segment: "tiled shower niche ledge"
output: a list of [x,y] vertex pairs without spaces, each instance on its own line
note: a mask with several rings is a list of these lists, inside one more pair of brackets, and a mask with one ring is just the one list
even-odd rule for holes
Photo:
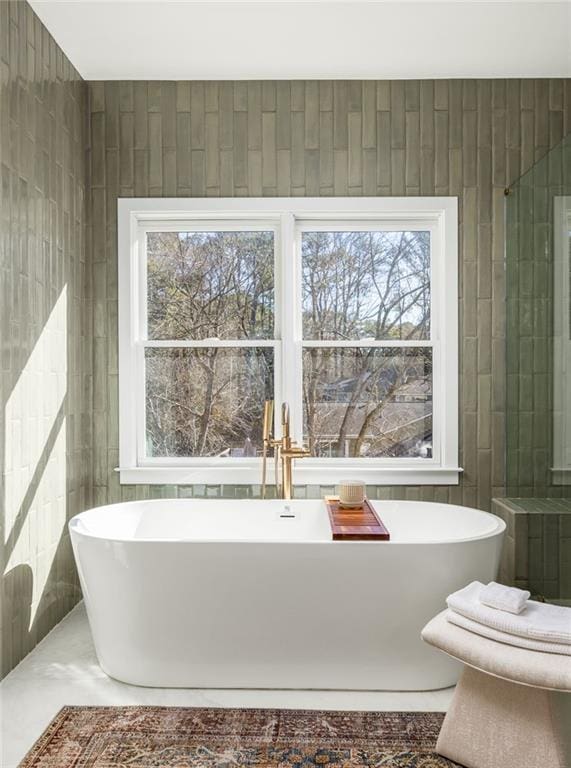
[[541,595],[549,599],[571,599],[571,499],[525,498],[505,498],[492,500],[492,511],[506,522],[506,534],[503,547],[499,578],[502,582],[530,590],[532,594]]

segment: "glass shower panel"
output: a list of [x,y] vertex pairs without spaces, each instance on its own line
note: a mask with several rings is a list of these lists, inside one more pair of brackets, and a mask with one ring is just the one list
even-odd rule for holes
[[516,506],[526,516],[525,525],[527,540],[527,575],[531,592],[555,600],[571,601],[571,133],[543,157],[506,192],[506,496],[518,499]]
[[506,191],[506,362],[507,370],[506,459],[507,497],[571,497],[571,384],[568,380],[571,366],[570,300],[571,162],[571,136],[570,134]]
[[554,263],[553,308],[553,444],[553,482],[558,485],[571,485],[571,305],[570,301],[571,263],[571,195],[564,195],[554,197],[554,224],[553,243]]

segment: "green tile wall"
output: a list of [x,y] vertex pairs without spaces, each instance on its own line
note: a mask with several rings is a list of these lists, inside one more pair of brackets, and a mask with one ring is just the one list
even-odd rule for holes
[[91,318],[87,298],[91,273],[85,257],[86,130],[86,86],[25,2],[0,2],[0,519],[1,565],[0,616],[1,674],[7,673],[69,610],[80,596],[65,520],[91,503]]
[[562,498],[505,498],[493,500],[492,510],[506,522],[506,534],[504,538],[500,570],[500,580],[504,583],[530,590],[533,595],[541,595],[548,599],[571,600],[571,500]]
[[[465,470],[460,487],[382,487],[370,489],[372,496],[433,499],[489,508],[491,497],[504,493],[505,371],[504,188],[559,141],[571,128],[571,80],[441,80],[433,81],[95,82],[89,84],[91,190],[89,203],[92,226],[89,243],[94,292],[94,496],[97,503],[152,496],[257,494],[258,487],[198,486],[192,488],[120,486],[114,468],[118,463],[117,393],[117,293],[116,204],[118,196],[457,195],[460,200],[460,257],[461,295],[459,303],[461,349],[460,398],[461,464]],[[322,488],[297,488],[298,494],[320,495]]]

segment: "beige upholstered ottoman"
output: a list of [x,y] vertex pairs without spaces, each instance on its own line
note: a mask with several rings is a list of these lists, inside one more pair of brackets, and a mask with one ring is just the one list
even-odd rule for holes
[[468,768],[571,768],[571,656],[533,651],[512,646],[482,637],[448,622],[443,612],[430,621],[422,631],[423,640],[466,664],[441,730],[436,749],[438,753]]

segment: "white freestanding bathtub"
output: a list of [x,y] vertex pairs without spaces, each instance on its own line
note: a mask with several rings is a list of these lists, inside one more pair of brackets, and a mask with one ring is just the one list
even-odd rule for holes
[[372,502],[391,533],[391,542],[332,542],[325,504],[321,500],[269,501],[234,500],[155,500],[103,506],[82,513],[70,520],[71,537],[98,659],[106,674],[130,684],[166,687],[212,687],[422,690],[448,687],[456,682],[460,665],[422,642],[419,632],[430,618],[443,609],[446,595],[475,579],[487,582],[496,576],[505,524],[498,517],[472,508],[421,502]]

